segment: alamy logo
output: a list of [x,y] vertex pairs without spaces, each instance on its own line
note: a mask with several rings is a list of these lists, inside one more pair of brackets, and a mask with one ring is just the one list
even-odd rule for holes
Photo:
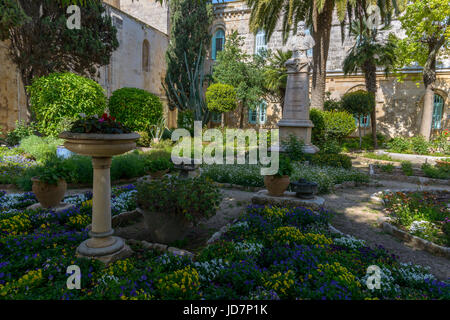
[[367,278],[366,282],[367,288],[370,290],[377,289],[381,289],[381,270],[377,265],[372,265],[367,268],[367,275],[371,275]]
[[81,271],[79,266],[75,265],[72,265],[67,267],[66,273],[70,275],[67,280],[66,284],[68,289],[70,290],[77,289],[77,290],[81,289]]
[[67,14],[71,14],[67,20],[66,24],[68,29],[73,30],[73,29],[77,29],[77,30],[81,29],[81,10],[79,6],[75,5],[72,5],[67,8]]

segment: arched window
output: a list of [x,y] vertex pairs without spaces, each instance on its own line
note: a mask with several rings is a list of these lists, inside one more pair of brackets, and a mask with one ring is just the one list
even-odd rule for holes
[[217,56],[217,53],[223,50],[224,49],[225,39],[225,34],[224,30],[220,29],[218,29],[215,33],[212,40],[212,59],[215,60],[216,60]]
[[150,70],[150,45],[148,40],[146,38],[143,42],[142,49],[142,70],[145,72],[149,72]]
[[434,98],[434,104],[432,120],[432,129],[436,129],[437,130],[441,129],[442,125],[442,121],[444,106],[444,101],[443,97],[435,93]]
[[[371,120],[370,115],[364,115],[366,116],[361,116],[359,120],[359,124],[361,128],[366,128],[370,127],[371,123]],[[355,119],[356,126],[358,126],[358,118],[356,117],[354,117]]]
[[260,124],[262,125],[266,123],[267,119],[267,105],[266,101],[262,100],[259,106],[255,109],[250,109],[249,107],[249,114],[248,116],[250,125],[251,124]]
[[262,100],[259,106],[259,124],[263,125],[264,124],[266,123],[267,117],[267,105],[266,101]]
[[263,30],[259,30],[256,35],[255,38],[255,54],[259,54],[265,50],[267,50],[266,32]]

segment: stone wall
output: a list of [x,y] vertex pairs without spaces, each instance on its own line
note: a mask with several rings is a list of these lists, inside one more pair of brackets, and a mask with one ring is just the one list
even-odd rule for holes
[[169,34],[170,28],[170,23],[168,5],[166,1],[161,5],[154,0],[117,0],[120,1],[120,9],[125,12],[164,33]]
[[0,131],[5,132],[14,128],[16,120],[25,121],[28,119],[28,114],[26,106],[26,97],[22,81],[19,73],[14,63],[8,57],[8,42],[0,42],[0,90]]
[[[165,53],[168,46],[168,37],[165,33],[158,30],[117,9],[107,5],[107,13],[113,17],[113,22],[118,30],[119,47],[113,54],[109,65],[99,68],[99,76],[96,80],[105,90],[105,94],[109,97],[113,91],[123,87],[134,87],[146,90],[159,96],[165,107],[166,118],[170,127],[176,126],[176,112],[168,112],[165,94],[161,83],[166,73]],[[13,129],[16,120],[27,120],[26,105],[26,98],[22,83],[14,65],[7,57],[7,43],[0,43],[0,72],[1,76],[0,81],[0,125],[5,131]],[[148,41],[149,47],[149,66],[146,72],[143,68],[143,46],[144,40]]]

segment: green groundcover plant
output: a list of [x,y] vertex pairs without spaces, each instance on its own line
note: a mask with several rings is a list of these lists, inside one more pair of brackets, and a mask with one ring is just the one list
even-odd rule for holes
[[[349,170],[342,168],[323,166],[308,165],[298,162],[292,162],[293,171],[290,177],[290,181],[296,181],[301,178],[318,183],[318,191],[323,194],[331,192],[335,185],[347,181],[353,181],[359,183],[369,182],[368,175],[353,169]],[[202,174],[214,181],[221,183],[227,183],[251,187],[264,187],[264,178],[261,174],[261,166],[257,165],[204,165],[202,168]]]
[[394,223],[401,227],[412,234],[445,246],[450,246],[450,235],[449,231],[450,215],[448,211],[447,204],[450,198],[450,192],[446,191],[434,192],[411,192],[407,193],[401,192],[393,192],[385,193],[383,198],[388,214],[392,218]]
[[[316,212],[306,208],[282,208],[258,206],[250,206],[219,240],[200,249],[194,258],[145,249],[139,245],[131,245],[134,253],[131,257],[117,261],[107,266],[96,260],[80,259],[75,256],[75,250],[80,242],[88,238],[86,227],[90,222],[92,209],[92,194],[81,194],[66,198],[65,202],[73,203],[76,207],[53,215],[48,210],[30,211],[23,208],[36,201],[33,194],[10,194],[0,193],[0,256],[0,299],[111,300],[198,300],[235,299],[256,300],[307,299],[321,300],[355,299],[450,299],[450,284],[436,279],[426,268],[401,262],[381,246],[369,247],[364,241],[348,236],[329,234],[328,224],[331,214],[324,210]],[[114,215],[123,210],[132,210],[136,193],[134,185],[113,189],[111,202]],[[67,266],[77,264],[81,270],[81,290],[71,290],[67,288]],[[367,268],[373,265],[380,267],[380,289],[369,289]]]

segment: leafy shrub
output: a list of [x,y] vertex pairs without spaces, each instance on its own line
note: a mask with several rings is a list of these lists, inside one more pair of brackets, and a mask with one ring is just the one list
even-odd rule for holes
[[387,145],[388,151],[396,153],[403,153],[410,152],[412,148],[412,146],[410,140],[406,138],[402,137],[396,137],[392,139],[387,143]]
[[194,116],[193,111],[189,110],[184,110],[186,111],[178,111],[177,124],[178,128],[183,128],[189,131],[193,137],[194,131]]
[[343,109],[359,118],[360,116],[364,116],[370,113],[374,109],[375,105],[374,94],[361,90],[356,91],[345,94],[342,98],[341,104]]
[[57,136],[63,129],[64,123],[77,119],[80,113],[88,115],[102,114],[106,107],[106,99],[103,88],[93,80],[76,75],[72,73],[52,73],[52,74],[35,79],[32,84],[28,89],[30,97],[31,110],[35,115],[40,130],[43,134],[48,135]]
[[402,161],[401,164],[401,168],[403,172],[406,176],[411,176],[413,175],[413,171],[412,164],[410,161]]
[[151,145],[152,139],[147,131],[138,131],[140,132],[136,132],[140,135],[140,138],[136,141],[137,146],[144,147],[148,147]]
[[288,138],[287,138],[282,141],[282,145],[285,151],[289,158],[293,161],[299,161],[304,160],[305,154],[303,150],[304,146],[304,145],[303,141],[299,140],[295,135],[291,134],[290,134]]
[[314,125],[312,129],[312,142],[317,145],[321,143],[325,136],[325,122],[323,114],[323,112],[317,109],[312,108],[309,115],[311,120]]
[[25,152],[33,156],[38,161],[44,160],[51,155],[56,155],[57,146],[62,145],[63,140],[53,137],[40,137],[33,135],[30,136],[23,139],[20,144],[20,148]]
[[327,111],[338,111],[342,109],[342,102],[338,100],[334,99],[331,99],[331,92],[327,92],[325,93],[324,110]]
[[237,108],[237,96],[236,91],[234,87],[230,85],[218,83],[215,83],[208,87],[206,94],[206,102],[209,110],[213,112],[222,113],[232,111]]
[[310,118],[314,125],[312,129],[312,139],[313,143],[320,145],[326,140],[330,139],[334,139],[340,141],[355,131],[356,127],[355,121],[352,115],[345,111],[323,111],[315,109],[310,109]]
[[162,157],[161,158],[153,159],[148,159],[145,164],[145,171],[148,172],[155,172],[160,171],[169,170],[173,169],[174,165],[173,164],[169,159]]
[[140,183],[137,187],[137,203],[140,207],[153,212],[162,212],[168,215],[178,215],[183,216],[186,220],[196,224],[203,218],[207,218],[215,214],[221,198],[219,189],[203,177],[198,177],[191,179],[178,179],[178,177],[165,177],[164,179]]
[[412,151],[416,154],[423,155],[429,154],[430,144],[429,142],[425,140],[425,139],[422,135],[418,135],[411,138]]
[[57,184],[60,179],[70,180],[72,173],[66,163],[55,155],[48,158],[44,163],[42,168],[43,168],[40,174],[36,176],[40,181],[50,184]]
[[450,179],[450,171],[448,167],[431,166],[430,164],[424,163],[421,168],[425,175],[430,178],[437,179]]
[[327,138],[330,137],[338,140],[339,141],[346,137],[355,131],[356,127],[354,118],[351,114],[345,111],[324,111],[324,117],[326,134]]
[[112,116],[113,116],[132,130],[137,131],[148,131],[151,125],[155,125],[163,115],[163,107],[159,97],[151,93],[141,89],[133,88],[122,88],[113,92],[113,93],[109,100],[109,110]]
[[19,144],[23,138],[25,138],[34,134],[36,130],[36,124],[32,122],[28,124],[24,122],[20,121],[16,121],[15,125],[15,129],[11,130],[6,135],[5,141],[7,145],[11,147],[15,146]]
[[342,150],[342,148],[339,142],[335,139],[334,139],[331,138],[324,141],[321,142],[323,143],[318,144],[318,146],[320,149],[319,153],[324,154],[339,154]]
[[290,159],[284,155],[280,154],[279,157],[279,167],[278,171],[276,175],[279,176],[289,176],[292,174],[293,170],[292,164]]
[[395,167],[393,164],[385,164],[387,165],[383,165],[379,166],[382,172],[388,173],[392,173]]
[[339,167],[337,168],[351,169],[352,165],[351,159],[349,156],[342,154],[326,154],[318,153],[320,154],[316,154],[311,157],[311,163],[315,165],[322,166]]

